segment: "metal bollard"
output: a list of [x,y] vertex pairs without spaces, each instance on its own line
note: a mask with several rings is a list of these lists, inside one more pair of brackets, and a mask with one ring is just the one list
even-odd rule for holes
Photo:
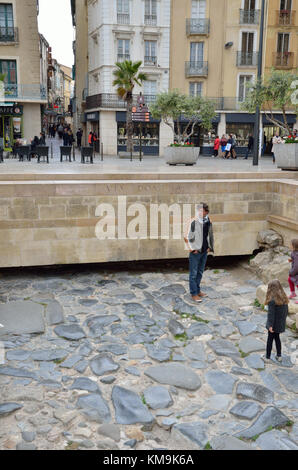
[[53,159],[53,144],[51,141],[51,159]]
[[77,161],[75,159],[75,146],[73,143],[73,161]]
[[101,161],[104,161],[103,144],[102,142],[101,145]]

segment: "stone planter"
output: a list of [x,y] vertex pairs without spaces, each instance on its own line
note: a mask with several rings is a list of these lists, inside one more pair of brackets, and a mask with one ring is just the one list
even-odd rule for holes
[[164,153],[165,161],[170,165],[174,165],[183,164],[189,166],[195,165],[199,157],[200,151],[200,147],[166,147]]
[[273,144],[273,150],[278,168],[286,170],[298,170],[298,143],[292,144]]

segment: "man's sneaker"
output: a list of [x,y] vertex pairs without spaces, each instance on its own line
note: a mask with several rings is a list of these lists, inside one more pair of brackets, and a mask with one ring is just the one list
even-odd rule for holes
[[280,356],[275,356],[275,358],[278,362],[282,362],[282,357]]
[[262,356],[262,360],[266,363],[271,363],[271,359],[266,357],[267,356]]
[[203,292],[201,292],[197,295],[200,297],[207,297],[207,294]]
[[287,297],[290,299],[297,297],[296,293],[294,292],[293,292]]
[[202,301],[199,296],[192,296],[192,300],[199,303],[202,302]]

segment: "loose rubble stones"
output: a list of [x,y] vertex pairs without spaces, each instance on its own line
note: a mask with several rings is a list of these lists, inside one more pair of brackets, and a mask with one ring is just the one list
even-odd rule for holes
[[199,376],[195,373],[189,368],[185,366],[178,363],[171,363],[171,364],[149,367],[144,373],[149,377],[159,383],[164,384],[171,385],[188,390],[198,390],[201,386],[201,382]]

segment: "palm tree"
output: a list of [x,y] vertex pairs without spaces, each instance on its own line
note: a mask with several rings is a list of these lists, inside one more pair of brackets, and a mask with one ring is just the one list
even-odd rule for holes
[[113,73],[116,79],[113,82],[113,86],[117,86],[117,93],[119,97],[126,101],[127,105],[127,117],[126,121],[127,127],[127,151],[132,153],[133,149],[133,123],[132,118],[133,96],[133,90],[136,84],[141,86],[143,82],[147,80],[147,75],[139,71],[142,61],[133,62],[129,60],[122,62],[118,62],[115,64],[117,68]]

